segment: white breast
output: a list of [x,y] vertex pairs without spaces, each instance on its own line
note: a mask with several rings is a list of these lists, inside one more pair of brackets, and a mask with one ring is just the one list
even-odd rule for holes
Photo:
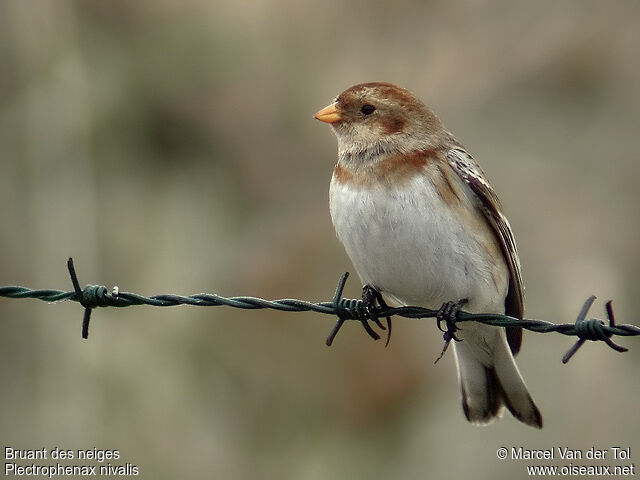
[[343,244],[363,283],[375,286],[393,303],[419,305],[436,310],[444,301],[456,301],[463,298],[469,299],[468,310],[503,312],[508,283],[508,272],[503,258],[491,258],[482,246],[482,240],[493,233],[487,224],[478,231],[462,224],[459,216],[445,205],[433,184],[424,176],[417,176],[398,188],[374,187],[355,187],[350,183],[342,184],[333,179],[330,188],[330,213],[338,237]]

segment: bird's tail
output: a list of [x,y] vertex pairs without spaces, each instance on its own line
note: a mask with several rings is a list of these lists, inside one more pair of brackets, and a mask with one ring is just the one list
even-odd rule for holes
[[478,349],[474,347],[473,342],[478,338],[476,331],[473,336],[463,335],[463,341],[454,343],[459,381],[462,393],[462,404],[465,415],[470,422],[477,424],[486,424],[502,413],[503,405],[521,422],[542,429],[543,422],[542,417],[529,392],[512,355],[503,332],[493,327],[481,326],[493,329],[494,345],[491,354],[481,361]]

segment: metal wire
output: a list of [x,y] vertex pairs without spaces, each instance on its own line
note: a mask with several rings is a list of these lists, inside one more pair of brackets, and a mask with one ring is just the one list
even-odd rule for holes
[[[302,312],[309,311],[337,316],[338,320],[325,342],[330,345],[346,320],[356,320],[361,322],[369,335],[376,340],[380,338],[368,323],[373,322],[384,329],[378,318],[397,316],[408,318],[441,318],[442,310],[432,310],[420,307],[410,306],[393,308],[385,305],[366,303],[362,300],[346,299],[341,296],[349,273],[342,275],[331,301],[314,303],[296,299],[267,300],[249,296],[227,297],[204,293],[186,296],[170,294],[156,295],[148,297],[134,293],[120,292],[116,286],[110,291],[103,285],[90,285],[80,288],[72,258],[67,263],[74,291],[65,291],[49,289],[37,290],[19,286],[0,287],[0,297],[13,298],[34,298],[49,302],[68,300],[79,302],[85,309],[82,327],[82,338],[88,338],[89,323],[92,310],[98,307],[126,307],[136,305],[145,305],[161,307],[182,305],[205,306],[225,306],[250,310],[267,309],[291,312]],[[596,297],[592,296],[587,299],[574,323],[556,324],[541,320],[521,319],[499,314],[473,314],[462,311],[456,313],[454,323],[472,321],[499,327],[520,327],[536,333],[556,332],[564,335],[578,337],[577,341],[561,360],[566,363],[587,340],[603,342],[616,351],[623,352],[628,350],[612,341],[612,336],[640,336],[640,327],[633,325],[616,325],[611,302],[606,303],[607,324],[599,319],[585,318]],[[453,332],[448,330],[445,334],[445,340],[452,337]]]

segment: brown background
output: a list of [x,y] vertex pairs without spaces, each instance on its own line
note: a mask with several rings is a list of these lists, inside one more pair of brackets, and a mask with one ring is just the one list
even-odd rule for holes
[[[311,116],[350,84],[383,79],[407,87],[430,105],[483,166],[504,204],[520,247],[529,317],[570,323],[589,293],[600,296],[592,315],[603,316],[603,301],[613,297],[619,323],[637,323],[639,219],[640,3],[587,1],[542,2],[400,1],[386,7],[365,2],[279,0],[270,2],[161,1],[105,2],[60,0],[55,2],[4,1],[0,5],[0,175],[0,285],[71,289],[64,262],[73,254],[82,283],[98,283],[144,294],[214,292],[222,294],[328,300],[340,273],[353,268],[334,235],[327,209],[327,188],[337,149],[330,130]],[[369,339],[356,324],[348,324],[331,349],[323,345],[334,320],[327,316],[195,307],[106,309],[95,312],[89,341],[80,341],[81,309],[77,304],[0,299],[0,440],[16,448],[119,448],[123,459],[139,466],[144,478],[459,478],[471,474],[487,478],[524,478],[526,462],[497,460],[499,446],[598,448],[630,445],[633,456],[640,455],[638,403],[640,344],[636,338],[619,340],[632,350],[622,356],[601,345],[587,344],[566,367],[559,360],[573,341],[563,336],[527,334],[518,363],[546,419],[542,432],[523,426],[508,416],[487,428],[471,427],[462,417],[452,354],[434,366],[442,340],[432,321],[397,320],[390,348]],[[346,292],[357,297],[360,286],[354,277]]]

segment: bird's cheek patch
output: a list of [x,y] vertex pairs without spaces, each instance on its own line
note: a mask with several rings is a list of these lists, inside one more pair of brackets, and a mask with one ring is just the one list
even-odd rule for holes
[[405,125],[406,121],[400,116],[386,116],[381,118],[381,123],[382,129],[385,134],[394,134],[402,131]]

